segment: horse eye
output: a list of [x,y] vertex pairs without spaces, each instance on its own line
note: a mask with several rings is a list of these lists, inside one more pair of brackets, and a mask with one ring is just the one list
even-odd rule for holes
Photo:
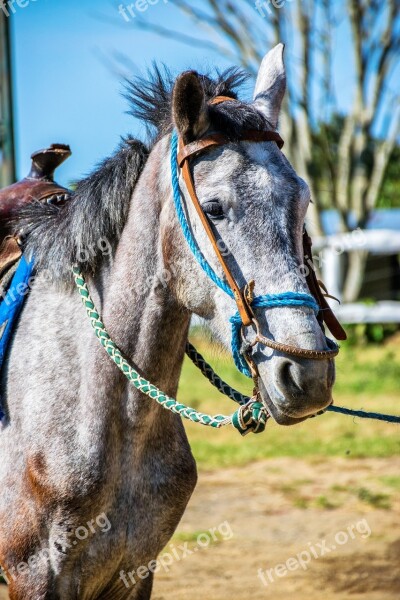
[[212,200],[204,203],[202,207],[206,215],[212,219],[219,219],[223,218],[224,214],[222,206],[218,200]]

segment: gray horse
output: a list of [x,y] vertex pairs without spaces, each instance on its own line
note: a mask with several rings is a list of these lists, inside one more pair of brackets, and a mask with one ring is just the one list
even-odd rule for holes
[[[173,397],[177,391],[191,315],[196,314],[207,320],[213,332],[229,347],[230,335],[229,317],[236,311],[234,302],[209,280],[193,257],[185,241],[173,206],[170,166],[170,136],[174,126],[186,144],[211,131],[222,131],[233,141],[209,151],[192,162],[196,190],[204,210],[227,251],[227,260],[238,283],[256,279],[258,294],[292,291],[309,293],[301,272],[303,223],[310,198],[307,184],[298,176],[274,142],[237,142],[243,129],[275,129],[285,88],[282,44],[265,56],[259,71],[252,103],[232,102],[211,106],[208,101],[219,94],[234,98],[245,76],[234,68],[213,78],[186,71],[175,80],[158,70],[150,81],[136,81],[127,87],[133,111],[155,131],[150,150],[130,138],[90,176],[78,184],[73,200],[63,208],[33,204],[20,215],[18,225],[30,233],[27,250],[35,256],[38,271],[20,318],[2,375],[2,396],[6,415],[0,433],[0,562],[8,575],[11,600],[150,599],[156,557],[172,536],[196,484],[196,467],[181,420],[131,387],[97,341],[71,278],[71,265],[79,263],[111,337],[146,378]],[[329,405],[334,377],[333,360],[317,361],[289,357],[260,346],[255,353],[262,399],[279,424],[297,423]],[[264,336],[307,349],[325,350],[327,344],[312,309],[281,307],[270,310],[256,309]],[[221,271],[181,179],[181,187],[192,232],[202,252],[217,273]]]

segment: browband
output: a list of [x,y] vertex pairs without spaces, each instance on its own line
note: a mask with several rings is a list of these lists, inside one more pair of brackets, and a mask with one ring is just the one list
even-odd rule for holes
[[[181,144],[177,157],[179,166],[181,168],[185,160],[198,154],[211,147],[226,145],[232,141],[227,135],[220,133],[215,133],[185,145]],[[276,142],[280,150],[283,147],[284,141],[278,132],[271,130],[244,130],[240,137],[240,141],[258,142],[265,141],[271,141]],[[225,96],[218,96],[208,102],[211,105],[217,105],[221,103],[229,101],[234,102],[238,101],[233,98]]]
[[[232,140],[227,136],[221,133],[215,133],[180,147],[178,155],[178,163],[181,168],[183,163],[187,159],[196,155],[211,147],[219,146],[229,144]],[[275,141],[280,149],[284,146],[284,142],[279,133],[275,131],[245,130],[240,137],[240,141],[258,142],[265,141]]]

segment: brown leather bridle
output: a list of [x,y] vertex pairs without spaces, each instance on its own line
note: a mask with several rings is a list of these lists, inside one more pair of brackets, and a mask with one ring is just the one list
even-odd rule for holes
[[[228,285],[233,293],[242,322],[242,338],[249,350],[258,343],[286,354],[302,358],[317,360],[328,360],[333,358],[338,354],[339,348],[334,342],[326,338],[330,350],[309,350],[274,341],[262,335],[251,305],[253,298],[254,281],[249,282],[241,289],[236,281],[219,247],[211,225],[201,206],[200,202],[197,196],[190,166],[190,159],[198,156],[210,149],[225,145],[231,142],[228,136],[221,133],[213,133],[185,145],[181,137],[179,141],[179,150],[177,158],[188,193],[210,241],[226,278]],[[310,291],[320,308],[317,318],[324,332],[324,322],[336,339],[342,340],[346,339],[346,334],[328,304],[318,282],[312,261],[311,248],[311,240],[304,228],[303,242],[304,260],[307,260],[309,266],[306,279]],[[284,143],[280,135],[276,131],[262,130],[245,130],[240,137],[240,141],[253,142],[274,141],[281,150]],[[209,102],[214,105],[224,102],[235,101],[232,97],[218,96]],[[246,327],[254,327],[256,333],[252,341],[248,342],[246,338]],[[246,359],[254,375],[257,374],[254,364],[247,352]]]

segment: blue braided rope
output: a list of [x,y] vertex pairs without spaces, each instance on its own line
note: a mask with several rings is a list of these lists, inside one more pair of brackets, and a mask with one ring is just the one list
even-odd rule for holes
[[[183,209],[178,177],[177,153],[178,147],[178,136],[174,130],[171,137],[171,173],[174,203],[179,222],[188,245],[199,264],[204,271],[215,284],[232,298],[234,298],[234,294],[230,288],[215,272],[209,264],[198,247],[191,233],[188,222]],[[303,293],[285,292],[285,293],[266,295],[255,297],[250,305],[254,308],[271,308],[283,306],[286,307],[298,307],[303,306],[311,308],[317,314],[319,310],[319,306],[311,295]],[[242,322],[238,311],[230,319],[232,335],[231,345],[233,358],[236,368],[245,375],[250,378],[251,374],[241,352],[240,331]]]
[[313,297],[306,293],[284,292],[286,293],[274,294],[268,294],[255,297],[251,304],[253,308],[263,307],[267,306],[270,308],[282,306],[295,307],[305,306],[311,308],[316,314],[319,310],[319,306]]
[[368,419],[380,420],[381,421],[393,423],[400,423],[400,416],[391,415],[379,413],[357,410],[349,409],[342,407],[332,405],[327,408],[328,411],[330,411],[346,415]]
[[[271,294],[255,297],[251,304],[252,308],[272,308],[285,306],[286,307],[298,307],[305,306],[310,308],[317,314],[320,309],[314,298],[308,294],[302,293],[287,292],[278,294]],[[241,318],[238,311],[230,319],[232,331],[231,347],[234,362],[239,371],[250,378],[251,374],[241,351],[240,332],[242,324]]]
[[171,174],[172,180],[173,196],[176,212],[185,238],[193,254],[201,267],[211,280],[221,289],[231,297],[234,298],[233,292],[230,288],[215,272],[209,264],[198,247],[191,233],[183,208],[181,200],[181,195],[177,171],[177,159],[178,137],[175,131],[173,131],[171,139]]

